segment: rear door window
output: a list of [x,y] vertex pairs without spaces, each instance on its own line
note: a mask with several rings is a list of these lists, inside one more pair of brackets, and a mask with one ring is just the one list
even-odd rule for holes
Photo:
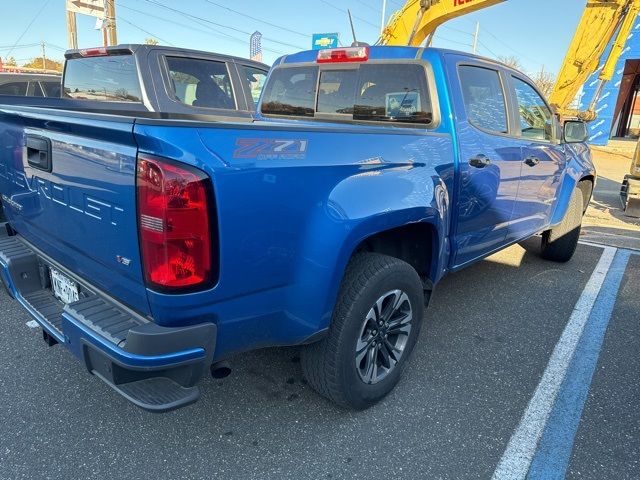
[[229,109],[236,110],[236,104],[230,76],[225,62],[181,57],[166,57],[169,74],[175,96],[180,102],[190,106],[206,108]]
[[469,122],[482,129],[492,132],[504,134],[508,133],[508,121],[506,103],[499,71],[477,66],[459,66],[459,74],[466,113]]
[[49,81],[43,81],[41,84],[44,90],[47,97],[60,97],[61,93],[61,82]]
[[263,99],[262,113],[267,114],[317,116],[326,115],[336,115],[355,120],[430,124],[433,119],[424,66],[417,64],[379,64],[371,63],[345,68],[333,69],[329,66],[320,70],[316,67],[293,67],[277,69],[273,71]]
[[43,97],[45,96],[39,82],[35,81],[30,83],[30,95],[34,96],[35,97]]
[[264,70],[255,67],[244,65],[239,65],[240,72],[243,81],[246,81],[254,103],[257,103],[260,97],[268,72]]
[[28,84],[27,80],[22,82],[11,82],[0,85],[0,95],[26,96]]
[[75,99],[92,100],[107,102],[129,102],[142,103],[142,96],[139,76],[133,55],[108,55],[104,56],[70,59],[66,62],[64,78],[64,96]]

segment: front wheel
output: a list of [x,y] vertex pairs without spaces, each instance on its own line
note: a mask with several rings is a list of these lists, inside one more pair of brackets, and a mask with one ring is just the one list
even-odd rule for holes
[[552,229],[543,232],[541,250],[542,257],[548,260],[559,262],[566,262],[570,260],[574,254],[579,240],[584,209],[583,193],[580,188],[576,188],[572,194],[566,214],[561,223]]
[[389,393],[396,385],[416,343],[421,326],[424,308],[422,283],[415,269],[402,260],[374,253],[363,253],[355,256],[348,265],[327,338],[304,348],[302,352],[302,367],[309,384],[319,393],[341,406],[356,409],[362,409],[372,406]]

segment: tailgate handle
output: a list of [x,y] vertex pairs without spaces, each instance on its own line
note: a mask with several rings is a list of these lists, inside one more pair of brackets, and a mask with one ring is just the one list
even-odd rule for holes
[[52,155],[51,140],[45,137],[33,135],[27,135],[26,144],[27,157],[28,163],[31,167],[49,172],[52,172],[52,164],[51,159]]

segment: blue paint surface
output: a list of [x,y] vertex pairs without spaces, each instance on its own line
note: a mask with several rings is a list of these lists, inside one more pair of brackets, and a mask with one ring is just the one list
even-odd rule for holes
[[[509,134],[489,134],[468,121],[457,65],[469,64],[494,70],[510,89],[511,69],[481,58],[440,49],[371,46],[369,60],[423,65],[432,87],[431,98],[435,114],[433,126],[346,122],[307,118],[272,118],[259,115],[252,123],[188,122],[98,115],[47,108],[13,106],[0,111],[0,134],[6,148],[0,149],[0,191],[23,206],[21,213],[7,207],[7,216],[20,235],[75,274],[164,327],[178,327],[211,321],[219,327],[214,361],[256,348],[298,344],[328,328],[345,268],[354,251],[374,235],[398,228],[414,228],[428,259],[419,265],[422,274],[435,285],[447,271],[462,267],[553,225],[563,217],[577,181],[595,173],[588,149],[583,144],[559,145],[522,139],[519,123],[510,121]],[[213,216],[219,240],[213,252],[220,281],[209,289],[177,295],[145,288],[138,245],[135,171],[138,154],[159,157],[197,167],[211,178],[215,200]],[[34,172],[25,158],[25,133],[35,133],[53,140],[53,170]],[[317,51],[288,54],[276,68],[290,68],[297,63],[316,65]],[[58,188],[71,199],[87,198],[89,205],[82,211],[80,201],[54,202],[49,192]],[[523,172],[522,160],[535,148],[540,164]],[[478,153],[489,157],[493,164],[482,168],[471,167],[469,161]],[[507,94],[508,118],[518,118],[518,107]],[[118,255],[130,259],[129,267],[117,261]],[[329,64],[318,69],[336,68]]]
[[542,436],[528,474],[528,479],[564,479],[570,460],[575,438],[605,335],[615,304],[617,296],[631,253],[625,250],[618,250],[579,342]]

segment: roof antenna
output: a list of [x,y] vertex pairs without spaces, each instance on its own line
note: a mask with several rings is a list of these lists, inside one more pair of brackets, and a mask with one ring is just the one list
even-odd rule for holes
[[359,42],[357,41],[356,34],[353,22],[352,15],[349,8],[347,10],[353,38],[353,42],[351,45],[352,47],[367,46],[368,46],[368,44],[364,42]]

